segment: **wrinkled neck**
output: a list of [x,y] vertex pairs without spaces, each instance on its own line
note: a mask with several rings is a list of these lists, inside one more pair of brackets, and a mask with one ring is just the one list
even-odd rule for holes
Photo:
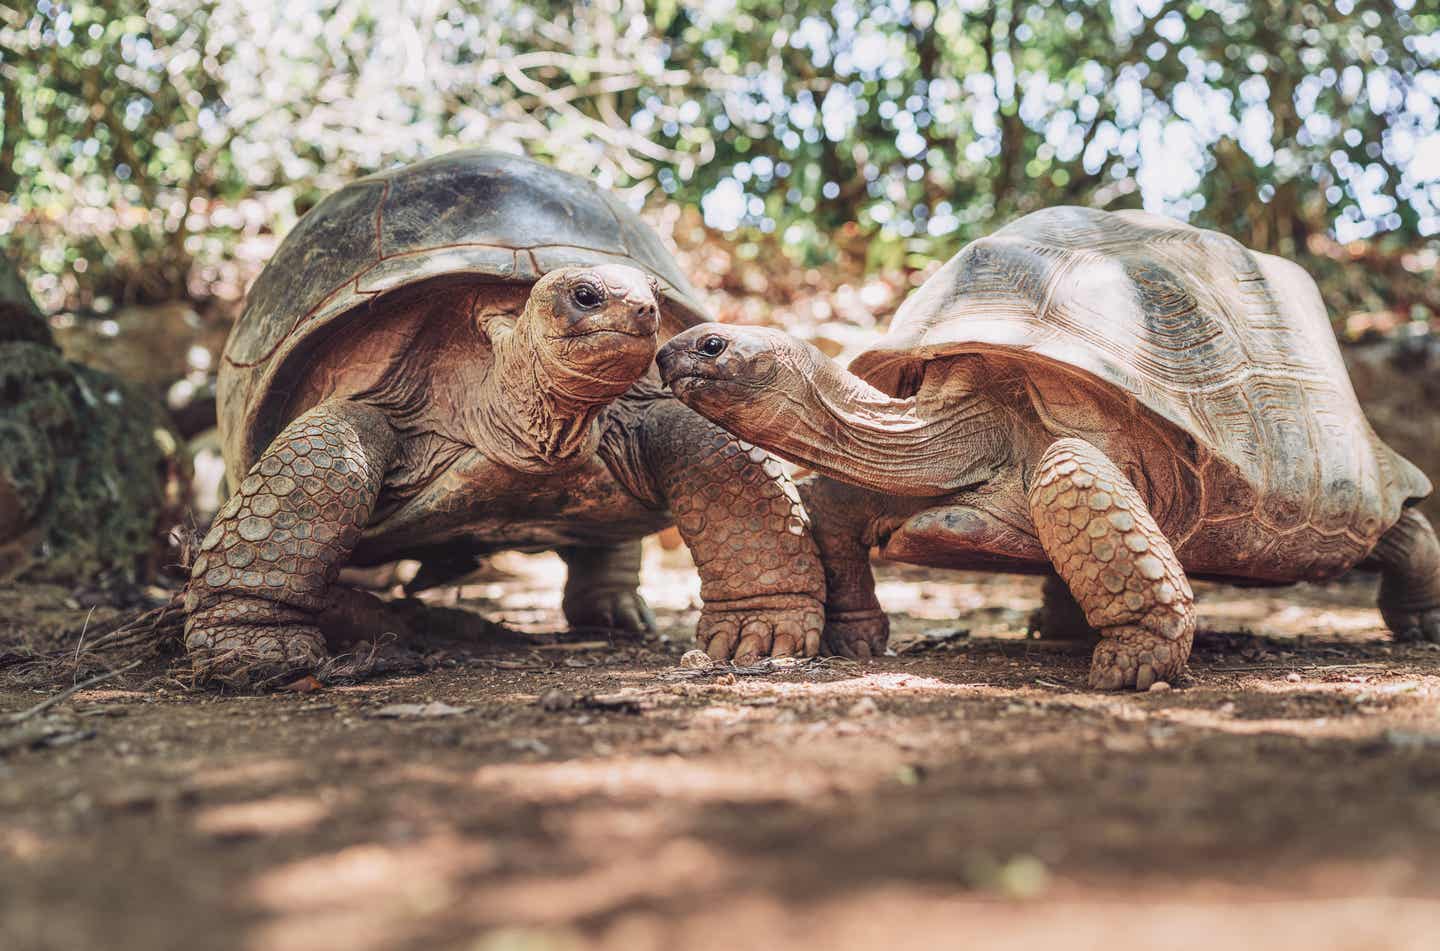
[[916,397],[893,398],[828,360],[818,361],[799,393],[786,400],[786,417],[772,448],[835,479],[884,493],[918,496],[940,496],[990,479],[1003,461],[1004,423],[1001,409],[962,376],[924,387]]
[[521,470],[547,470],[593,452],[599,441],[598,415],[620,394],[583,387],[582,381],[547,363],[539,341],[528,340],[519,326],[493,334],[494,362],[474,400],[466,438],[499,461]]

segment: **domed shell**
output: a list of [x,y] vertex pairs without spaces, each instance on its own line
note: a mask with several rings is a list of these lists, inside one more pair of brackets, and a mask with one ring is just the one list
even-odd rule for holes
[[852,361],[851,371],[895,396],[924,361],[965,353],[998,352],[1076,370],[1127,396],[1185,433],[1207,454],[1222,458],[1258,499],[1256,512],[1282,513],[1281,521],[1348,535],[1356,545],[1369,545],[1397,518],[1402,505],[1431,491],[1426,477],[1377,438],[1358,404],[1317,287],[1304,271],[1291,262],[1247,249],[1227,236],[1145,213],[1060,207],[1033,213],[962,249],[903,304],[884,339]]
[[612,195],[581,178],[524,157],[481,149],[457,151],[357,180],[326,197],[299,220],[250,289],[244,310],[228,340],[222,365],[219,396],[227,446],[242,431],[252,429],[260,402],[289,375],[282,370],[286,359],[318,330],[365,313],[357,308],[384,293],[436,277],[464,275],[495,282],[531,283],[556,267],[616,263],[638,267],[657,279],[663,293],[661,339],[709,318],[700,299],[654,231]]

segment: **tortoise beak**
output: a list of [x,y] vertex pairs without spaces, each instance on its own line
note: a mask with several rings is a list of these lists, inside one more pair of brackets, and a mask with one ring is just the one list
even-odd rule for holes
[[[685,381],[709,376],[704,370],[710,367],[709,362],[698,360],[693,352],[680,340],[673,340],[661,347],[656,356],[656,362],[663,383],[675,390],[677,382],[683,385]],[[676,390],[677,395],[681,395],[681,390]]]

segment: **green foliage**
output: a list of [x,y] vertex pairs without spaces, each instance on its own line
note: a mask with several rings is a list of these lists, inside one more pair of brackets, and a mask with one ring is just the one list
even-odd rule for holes
[[[1228,231],[1255,247],[1304,258],[1327,253],[1331,240],[1381,239],[1379,248],[1417,249],[1440,229],[1440,11],[1413,0],[1021,0],[678,3],[674,0],[597,0],[587,5],[474,1],[412,7],[373,0],[299,0],[281,5],[228,0],[41,0],[23,10],[0,6],[0,225],[48,306],[90,304],[97,298],[233,294],[296,217],[338,183],[389,165],[472,143],[527,151],[622,191],[634,204],[665,199],[701,209],[713,227],[774,233],[798,265],[824,261],[845,238],[865,242],[872,267],[919,266],[1017,214],[1055,203],[1146,208]],[[1380,297],[1384,305],[1436,307],[1423,282]]]

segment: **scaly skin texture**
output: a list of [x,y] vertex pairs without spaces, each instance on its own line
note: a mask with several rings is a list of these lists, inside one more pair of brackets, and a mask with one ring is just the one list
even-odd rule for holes
[[385,416],[374,408],[347,401],[323,403],[292,421],[272,443],[219,513],[196,558],[186,596],[186,645],[201,680],[258,682],[291,672],[311,669],[326,657],[326,644],[316,620],[334,598],[330,588],[369,519],[399,441]]
[[800,497],[773,456],[733,436],[672,400],[658,401],[645,417],[645,450],[657,485],[669,506],[700,573],[703,608],[696,635],[699,645],[713,658],[750,663],[763,656],[813,656],[818,652],[824,619],[825,584],[820,560]]
[[1431,524],[1417,509],[1405,509],[1397,523],[1379,540],[1369,559],[1380,567],[1382,574],[1379,597],[1379,607],[1383,618],[1398,640],[1406,641],[1422,640],[1440,644],[1440,543]]
[[611,547],[569,547],[557,551],[567,566],[567,578],[562,604],[564,615],[573,629],[596,628],[634,632],[654,631],[655,616],[638,591],[642,554],[641,541],[637,539]]
[[1132,484],[1106,456],[1084,440],[1069,438],[1056,441],[1042,456],[1028,495],[1040,542],[1102,640],[1093,653],[1090,686],[1101,689],[1146,688],[1158,680],[1172,680],[1185,669],[1195,628],[1194,596],[1179,560]]
[[797,489],[812,520],[812,530],[825,570],[825,622],[822,645],[827,652],[857,659],[867,659],[884,655],[890,628],[888,617],[876,598],[866,526],[875,502],[874,493],[819,476],[798,482]]

